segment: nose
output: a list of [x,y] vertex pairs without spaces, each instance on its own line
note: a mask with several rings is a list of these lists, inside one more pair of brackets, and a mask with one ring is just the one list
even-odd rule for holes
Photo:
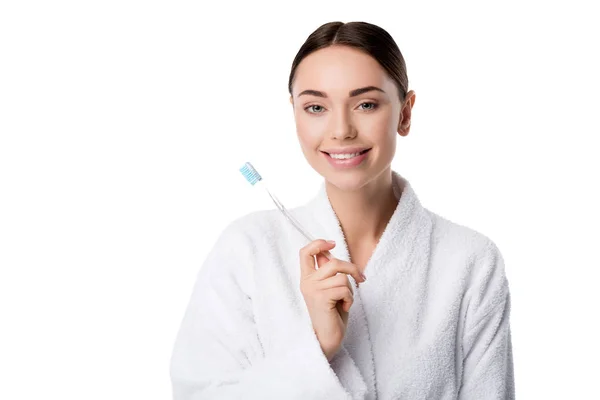
[[336,139],[340,140],[351,139],[357,136],[357,131],[350,116],[349,116],[347,110],[342,109],[332,115],[332,119],[330,129],[330,139]]

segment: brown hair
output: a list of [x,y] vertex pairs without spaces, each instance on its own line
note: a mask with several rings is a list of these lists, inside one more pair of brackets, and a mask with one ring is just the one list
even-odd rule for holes
[[320,49],[334,45],[344,45],[359,49],[373,57],[386,71],[395,82],[398,89],[400,100],[403,101],[408,90],[408,80],[405,62],[401,52],[394,40],[388,32],[379,26],[365,22],[330,22],[322,25],[310,34],[299,50],[293,61],[288,84],[289,92],[292,96],[292,88],[296,70],[301,61],[310,54]]

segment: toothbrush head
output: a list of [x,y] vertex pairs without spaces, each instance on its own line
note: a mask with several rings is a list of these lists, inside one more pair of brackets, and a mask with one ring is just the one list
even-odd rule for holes
[[240,171],[245,178],[250,184],[254,185],[258,182],[262,180],[262,178],[260,175],[252,165],[248,162],[246,162],[240,169]]

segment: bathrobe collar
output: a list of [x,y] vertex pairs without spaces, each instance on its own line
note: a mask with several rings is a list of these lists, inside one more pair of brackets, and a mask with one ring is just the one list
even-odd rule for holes
[[[377,393],[377,386],[374,355],[370,326],[375,330],[380,322],[378,312],[382,305],[389,304],[390,300],[399,289],[399,282],[411,280],[411,276],[427,270],[429,262],[432,225],[430,214],[421,204],[410,182],[398,173],[392,170],[392,181],[398,202],[396,208],[364,269],[367,281],[354,290],[354,304],[350,311],[348,324],[349,329],[345,336],[340,352],[340,359],[360,359],[360,369],[355,362],[351,362],[349,367],[336,367],[336,372],[346,388],[362,399],[365,393]],[[336,241],[337,245],[330,251],[334,257],[346,261],[351,261],[345,237],[327,194],[324,181],[316,196],[307,204],[308,212],[316,237]],[[352,276],[348,275],[353,287],[356,283]]]
[[[392,259],[401,262],[400,264],[395,263],[399,268],[406,269],[412,268],[418,260],[410,259],[415,250],[414,245],[419,246],[428,242],[427,238],[431,231],[431,223],[427,210],[423,207],[416,194],[410,181],[397,172],[392,170],[392,180],[394,192],[399,199],[395,210],[387,225],[365,269],[365,273],[369,277],[379,273],[381,268]],[[333,256],[345,261],[351,261],[346,241],[338,219],[327,194],[325,181],[323,182],[316,195],[308,204],[308,208],[315,217],[317,225],[315,235],[319,238],[336,241],[337,245],[331,252]]]

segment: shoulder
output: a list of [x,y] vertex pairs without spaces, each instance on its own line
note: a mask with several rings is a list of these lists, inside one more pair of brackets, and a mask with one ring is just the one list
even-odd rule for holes
[[278,209],[256,211],[237,217],[225,225],[225,226],[217,237],[214,249],[220,253],[227,253],[238,258],[242,258],[247,261],[262,253],[265,248],[269,248],[281,238],[285,231],[285,224],[282,216]]
[[253,266],[262,264],[258,260],[264,261],[264,248],[269,246],[272,241],[272,236],[277,234],[280,224],[278,220],[278,210],[264,210],[249,213],[238,217],[228,222],[218,235],[207,255],[200,272],[206,281],[216,288],[222,288],[224,284],[229,284],[233,283],[245,293],[250,296],[254,293]]
[[461,274],[469,286],[486,286],[493,281],[501,286],[507,286],[507,281],[502,251],[492,238],[478,230],[449,219],[427,209],[433,224],[431,243],[432,249],[437,259],[444,263],[454,262],[462,268]]
[[220,235],[234,238],[249,240],[254,240],[271,236],[281,230],[282,224],[282,215],[278,210],[270,209],[251,212],[236,218],[227,224]]
[[478,230],[447,218],[427,209],[425,209],[432,222],[433,229],[432,233],[434,241],[438,244],[469,249],[472,250],[484,246],[492,240],[487,235]]
[[462,253],[471,257],[479,256],[487,252],[495,252],[499,254],[500,250],[494,241],[486,234],[473,228],[449,219],[427,209],[425,209],[432,222],[432,244],[440,250],[445,252],[456,253]]

